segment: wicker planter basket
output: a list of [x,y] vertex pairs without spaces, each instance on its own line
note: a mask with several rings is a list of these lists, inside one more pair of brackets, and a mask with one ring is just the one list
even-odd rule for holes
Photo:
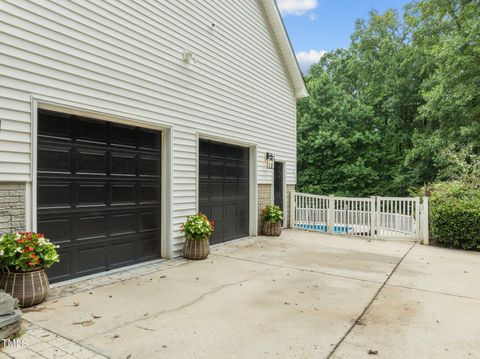
[[6,269],[1,273],[0,288],[15,298],[19,300],[19,305],[22,307],[27,307],[39,304],[46,299],[48,292],[49,284],[47,276],[43,268],[35,271],[22,272],[10,271]]
[[184,243],[183,256],[188,259],[199,260],[207,258],[210,253],[210,249],[209,238],[205,238],[200,240],[195,240],[187,237]]
[[282,223],[280,222],[273,223],[269,221],[264,221],[263,226],[263,234],[267,236],[280,236],[280,235],[282,231]]

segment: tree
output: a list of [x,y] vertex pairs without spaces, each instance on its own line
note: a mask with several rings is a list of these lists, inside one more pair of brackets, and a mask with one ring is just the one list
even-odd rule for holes
[[480,2],[472,0],[422,0],[409,3],[403,23],[394,10],[380,14],[372,10],[368,19],[357,21],[349,48],[330,52],[312,67],[306,81],[311,96],[298,102],[298,177],[300,190],[316,193],[332,193],[361,196],[370,194],[385,195],[406,195],[409,188],[473,173],[477,169],[480,148]]
[[413,41],[411,46],[421,53],[424,60],[423,71],[423,80],[420,92],[425,102],[420,106],[417,120],[420,125],[413,135],[413,148],[406,156],[406,167],[410,168],[408,174],[412,184],[429,183],[438,180],[446,180],[464,175],[465,169],[472,166],[480,151],[480,2],[472,0],[425,0],[411,4],[407,10],[407,22],[411,29]]
[[307,82],[310,96],[299,102],[298,145],[298,154],[299,181],[301,190],[312,193],[335,193],[345,195],[353,195],[357,194],[366,195],[370,194],[377,184],[376,166],[379,160],[377,156],[380,138],[373,125],[374,118],[371,108],[365,105],[358,99],[336,83],[327,71],[323,70],[323,66],[328,67],[329,61],[341,61],[344,54],[340,51],[326,56],[315,70],[315,74]]

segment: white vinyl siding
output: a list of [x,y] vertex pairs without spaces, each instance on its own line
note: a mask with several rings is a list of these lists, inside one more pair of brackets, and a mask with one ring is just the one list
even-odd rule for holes
[[[207,1],[183,0],[98,0],[93,2],[82,0],[1,0],[0,9],[0,181],[31,181],[31,110],[32,96],[41,96],[77,104],[79,108],[89,106],[131,118],[172,127],[172,169],[173,249],[180,250],[181,238],[178,229],[185,216],[196,210],[197,133],[258,145],[257,174],[259,183],[271,183],[273,171],[265,168],[264,152],[273,152],[279,160],[286,161],[286,183],[295,183],[295,115],[295,98],[291,82],[260,3],[255,0],[211,0]],[[185,64],[182,57],[186,49],[195,55],[196,64]]]

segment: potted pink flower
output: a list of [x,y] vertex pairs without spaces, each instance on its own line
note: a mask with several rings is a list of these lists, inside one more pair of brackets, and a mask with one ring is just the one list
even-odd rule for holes
[[49,284],[47,276],[44,270],[60,260],[56,250],[57,246],[50,242],[42,233],[26,232],[19,232],[11,234],[4,234],[0,236],[0,263],[2,270],[0,281],[0,287],[6,292],[19,300],[20,306],[27,307],[41,303],[46,297],[48,293]]

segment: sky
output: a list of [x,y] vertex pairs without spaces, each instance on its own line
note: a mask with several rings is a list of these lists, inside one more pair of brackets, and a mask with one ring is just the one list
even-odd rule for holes
[[350,41],[350,36],[354,29],[355,20],[359,18],[366,18],[372,9],[382,12],[390,8],[397,9],[401,15],[404,6],[409,0],[277,0],[278,5],[293,46],[302,71],[306,73],[311,64],[316,63],[325,52],[340,48],[348,48]]

